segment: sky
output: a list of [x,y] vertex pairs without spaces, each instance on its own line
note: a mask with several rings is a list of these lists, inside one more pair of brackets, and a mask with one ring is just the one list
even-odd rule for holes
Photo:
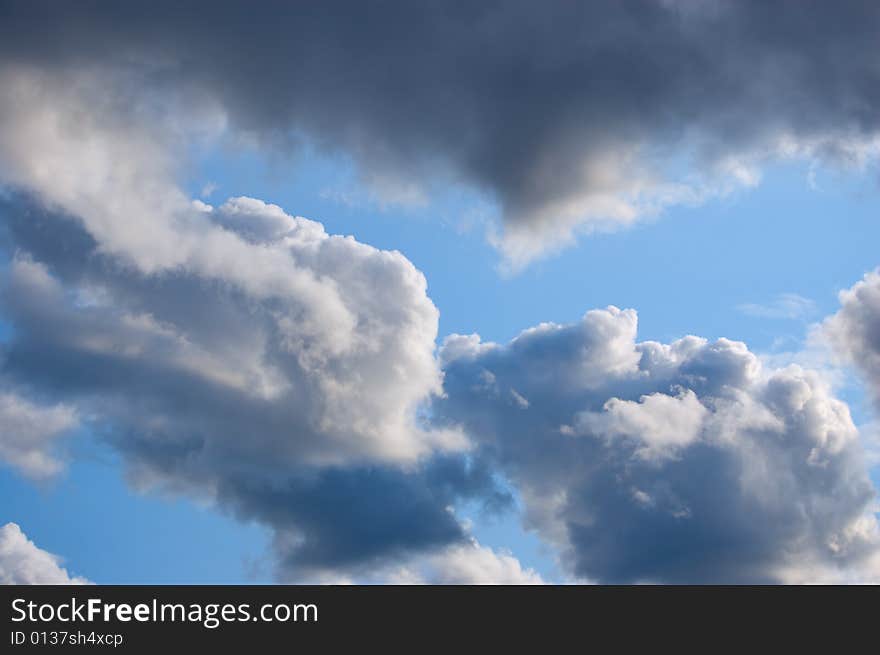
[[880,66],[874,47],[880,13],[869,4],[682,3],[671,1],[622,3],[387,3],[266,4],[254,13],[240,3],[53,4],[0,2],[0,533],[0,581],[172,584],[301,583],[741,583],[868,582],[880,580],[876,492],[880,479],[880,276],[876,272]]

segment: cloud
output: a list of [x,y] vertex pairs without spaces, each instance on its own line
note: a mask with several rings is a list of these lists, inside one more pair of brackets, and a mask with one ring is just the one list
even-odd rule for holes
[[[216,501],[220,508],[272,527],[284,577],[317,571],[358,569],[369,563],[465,540],[464,531],[447,508],[466,496],[506,502],[487,472],[470,468],[460,453],[469,444],[459,430],[428,427],[418,416],[419,405],[441,389],[441,373],[434,354],[438,312],[426,295],[424,277],[399,253],[381,251],[351,239],[327,235],[319,223],[285,214],[280,208],[249,198],[234,198],[218,208],[192,208],[206,217],[205,232],[221,231],[236,241],[244,259],[226,261],[227,269],[251,270],[265,258],[296,269],[333,294],[352,323],[341,336],[321,313],[324,299],[294,286],[269,293],[233,283],[237,273],[210,273],[195,265],[148,273],[103,250],[87,221],[44,208],[24,196],[9,196],[2,208],[3,240],[8,257],[2,301],[3,316],[14,329],[2,348],[3,375],[14,384],[36,389],[50,401],[72,408],[123,455],[132,481],[142,488],[158,487]],[[115,220],[123,225],[132,218],[121,213]]]
[[9,585],[13,584],[44,585],[91,584],[85,578],[72,576],[60,565],[61,561],[59,557],[37,547],[21,530],[17,524],[10,522],[0,528],[0,584]]
[[612,398],[605,403],[601,412],[586,411],[576,415],[573,429],[565,425],[565,433],[573,435],[586,435],[608,439],[626,438],[635,440],[639,445],[633,454],[638,458],[651,459],[672,456],[698,439],[708,411],[700,402],[694,392],[690,389],[681,391],[678,395],[668,395],[660,392],[642,396],[638,402]]
[[[201,132],[213,133],[223,119],[188,95],[144,97],[130,78],[108,80],[88,67],[59,71],[19,64],[1,66],[0,131],[0,244],[4,257],[0,310],[11,331],[0,346],[0,364],[4,385],[33,391],[47,407],[66,407],[121,453],[132,482],[140,488],[160,488],[216,502],[220,509],[262,522],[273,529],[282,578],[360,569],[370,563],[457,543],[467,537],[448,507],[469,494],[503,503],[486,472],[478,485],[462,453],[469,444],[459,431],[429,427],[419,416],[420,405],[441,390],[442,375],[434,353],[439,313],[427,295],[425,277],[399,252],[382,251],[348,237],[328,235],[321,225],[254,198],[236,197],[216,207],[191,199],[176,185],[178,153]],[[303,509],[303,503],[324,507],[316,514]],[[387,520],[385,513],[408,518],[405,523]],[[43,446],[31,437],[27,448]]]
[[79,421],[75,411],[72,407],[60,404],[47,406],[36,404],[17,394],[5,391],[0,386],[0,459],[33,479],[44,479],[52,477],[62,469],[62,463],[55,454],[56,440],[77,427]]
[[545,583],[539,574],[531,568],[524,567],[516,557],[506,550],[496,550],[482,545],[471,536],[459,542],[409,557],[398,558],[380,566],[373,566],[355,575],[340,575],[333,571],[320,572],[307,579],[310,583],[329,584],[458,585],[541,585]]
[[[238,2],[186,3],[166,2],[130,3],[109,13],[100,0],[63,7],[36,2],[6,3],[0,36],[0,61],[68,79],[85,71],[102,79],[95,108],[115,114],[140,95],[152,99],[128,117],[151,125],[169,107],[207,112],[238,138],[284,147],[305,140],[327,153],[345,153],[353,159],[365,183],[390,200],[420,200],[436,186],[460,182],[496,201],[504,224],[493,240],[514,267],[573,241],[578,233],[627,225],[673,204],[696,204],[713,195],[757,183],[764,163],[791,158],[859,166],[876,153],[878,68],[875,41],[880,9],[867,2],[814,3],[795,12],[785,4],[730,0],[697,5],[680,1],[563,3],[493,2],[471,5],[393,2],[377,7],[341,0],[307,8],[271,3],[256,12]],[[19,92],[4,82],[6,99]]]
[[[259,256],[291,262],[334,295],[353,322],[342,342],[332,323],[324,323],[322,298],[286,289],[284,293],[250,293],[225,283],[223,278],[177,269],[173,275],[144,275],[135,270],[120,270],[114,258],[102,258],[87,234],[63,218],[20,213],[8,220],[21,230],[12,237],[18,251],[11,259],[5,293],[6,317],[17,330],[6,346],[6,370],[21,382],[38,382],[64,393],[88,397],[98,413],[114,415],[128,425],[181,446],[212,433],[209,458],[247,466],[251,442],[239,437],[251,431],[262,435],[262,445],[273,444],[275,466],[295,462],[339,463],[351,460],[412,461],[436,448],[463,446],[456,434],[420,429],[414,418],[417,404],[440,388],[440,375],[433,354],[438,312],[425,294],[425,278],[400,254],[382,252],[349,239],[327,236],[319,224],[300,218],[282,240],[255,249],[250,260],[227,262],[231,268],[251,262],[259,266]],[[53,269],[53,244],[38,244],[39,234],[25,234],[54,224],[73,235],[70,243],[85,246]],[[290,432],[299,435],[294,441],[281,438]]]
[[460,457],[437,457],[414,470],[389,467],[345,467],[306,471],[270,483],[253,475],[222,481],[218,495],[220,502],[242,520],[257,520],[275,529],[275,549],[279,557],[277,573],[279,579],[289,582],[315,581],[326,582],[355,579],[377,579],[376,571],[383,575],[405,562],[469,541],[465,529],[451,509],[462,499],[480,503],[489,511],[497,511],[511,505],[510,495],[499,489],[489,470],[485,466],[469,464]]
[[[523,496],[525,525],[558,548],[571,577],[602,582],[730,583],[876,579],[880,537],[873,511],[874,493],[857,432],[846,405],[834,397],[821,374],[798,367],[765,368],[744,344],[724,339],[712,342],[691,335],[669,344],[636,341],[636,312],[611,307],[590,312],[572,325],[545,324],[525,331],[507,345],[484,343],[475,335],[448,337],[441,353],[445,369],[445,396],[433,402],[435,421],[463,428],[475,442],[474,458],[484,458],[503,472]],[[514,388],[530,401],[528,407],[513,412],[507,391]]]
[[497,551],[481,545],[473,538],[469,542],[451,546],[435,554],[424,556],[417,561],[406,566],[384,572],[381,579],[394,584],[476,585],[539,585],[545,583],[540,575],[530,568],[523,568],[522,564],[508,551]]
[[[105,11],[101,2],[45,7],[38,3],[7,3],[0,12],[0,233],[3,319],[12,328],[0,347],[7,416],[41,416],[44,427],[1,451],[48,473],[56,436],[79,421],[119,450],[134,483],[211,499],[223,510],[272,527],[281,579],[363,575],[399,562],[418,562],[418,576],[465,580],[483,566],[497,578],[531,577],[506,558],[475,545],[453,510],[465,498],[498,510],[511,502],[494,479],[499,468],[523,493],[527,524],[559,547],[574,577],[602,580],[777,581],[851,574],[876,557],[876,522],[867,510],[872,497],[852,420],[818,374],[797,368],[765,369],[743,344],[686,337],[672,344],[636,343],[637,314],[613,309],[591,313],[574,326],[538,325],[505,347],[455,335],[435,358],[438,315],[421,274],[403,255],[326,233],[322,225],[254,198],[231,198],[215,207],[192,199],[178,185],[189,153],[203,141],[230,138],[273,150],[305,140],[325,152],[352,156],[366,184],[389,200],[421,202],[432,185],[463,182],[498,202],[504,223],[493,238],[513,267],[573,240],[577,232],[626,226],[671,204],[692,203],[756,181],[763,162],[798,157],[859,166],[876,153],[876,8],[854,3],[799,13],[760,3],[535,5],[502,3],[478,6],[323,4],[307,11],[288,5],[255,13],[239,3],[169,4],[161,0]],[[844,341],[871,345],[870,333],[857,328]],[[815,36],[814,20],[827,27],[822,39]]]
[[842,309],[825,321],[823,326],[825,334],[838,354],[847,362],[861,372],[868,384],[869,393],[880,408],[880,272],[874,271],[865,275],[863,279],[850,288],[842,291],[839,296]]
[[772,302],[766,304],[750,303],[741,304],[737,308],[744,314],[758,318],[795,320],[807,318],[814,314],[816,310],[815,302],[810,299],[794,293],[779,294]]
[[472,585],[527,585],[543,584],[543,580],[533,569],[523,568],[519,561],[508,552],[498,552],[473,542],[469,544],[453,546],[441,555],[436,556],[429,561],[429,571],[427,579],[431,584],[457,585],[461,584]]

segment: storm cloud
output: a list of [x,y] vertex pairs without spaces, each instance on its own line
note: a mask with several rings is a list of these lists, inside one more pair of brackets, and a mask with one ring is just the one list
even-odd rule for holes
[[481,457],[498,464],[522,495],[525,505],[525,525],[559,548],[566,569],[576,578],[601,582],[734,583],[805,582],[877,579],[880,535],[872,510],[874,494],[857,432],[846,405],[835,398],[820,375],[797,367],[766,370],[744,344],[724,339],[713,342],[690,336],[669,344],[636,341],[636,312],[611,308],[589,312],[572,325],[543,324],[525,331],[507,345],[484,343],[476,335],[447,337],[441,356],[446,360],[445,396],[434,403],[435,419],[461,426],[475,439]]
[[709,196],[756,182],[764,162],[794,157],[860,166],[877,151],[880,62],[876,47],[880,7],[860,1],[829,3],[725,1],[715,2],[502,2],[268,3],[258,13],[243,2],[159,2],[142,3],[83,2],[79,3],[3,2],[0,11],[0,56],[5,66],[53,75],[92,74],[101,79],[97,105],[116,112],[140,95],[152,99],[133,118],[150,124],[170,108],[215,115],[224,128],[272,148],[307,142],[325,152],[351,157],[365,183],[389,198],[422,197],[449,181],[474,188],[499,206],[503,227],[494,238],[510,264],[518,265],[572,240],[578,232],[627,225],[670,204],[700,202]]

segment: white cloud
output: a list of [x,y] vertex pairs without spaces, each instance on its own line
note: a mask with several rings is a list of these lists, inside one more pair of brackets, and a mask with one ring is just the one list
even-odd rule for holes
[[43,406],[32,402],[15,393],[5,392],[0,389],[0,459],[19,470],[27,476],[37,479],[49,478],[61,470],[62,464],[54,453],[56,440],[79,425],[75,409],[64,405]]
[[319,224],[300,217],[293,217],[286,214],[282,208],[273,204],[269,204],[257,199],[245,197],[229,198],[212,217],[214,222],[252,241],[268,243],[296,234],[305,241],[318,240],[324,236],[323,229]]
[[[411,462],[435,449],[462,448],[466,443],[452,431],[422,429],[416,421],[417,405],[440,388],[440,372],[433,355],[438,313],[425,294],[425,278],[400,254],[382,252],[351,239],[327,236],[319,224],[299,218],[296,227],[273,246],[332,287],[358,324],[347,345],[319,343],[332,337],[332,328],[319,337],[310,330],[311,298],[291,297],[273,300],[241,294],[201,276],[177,277],[184,281],[172,292],[162,277],[120,272],[99,266],[68,279],[59,278],[44,264],[20,252],[9,269],[6,304],[11,321],[23,329],[9,344],[11,354],[44,350],[59,356],[55,362],[18,357],[20,368],[50,366],[74,376],[71,398],[89,407],[89,413],[169,445],[196,434],[208,439],[209,447],[200,450],[218,466],[222,460],[242,464],[256,457],[274,469],[290,463],[340,463],[363,460]],[[19,370],[18,377],[29,380],[49,372]],[[101,367],[101,374],[83,378],[83,367]],[[186,379],[196,385],[184,390],[175,387]],[[182,392],[189,397],[185,410],[178,405]],[[259,441],[243,440],[241,434],[259,434]]]
[[497,551],[471,540],[470,542],[449,547],[441,552],[424,558],[421,573],[415,573],[411,579],[412,583],[427,584],[460,585],[534,585],[543,584],[542,578],[532,569],[524,568],[516,557],[505,551]]
[[[414,420],[417,404],[440,389],[440,372],[433,354],[439,313],[427,297],[425,277],[400,253],[381,251],[348,238],[327,235],[320,223],[286,214],[280,207],[250,198],[232,198],[218,208],[194,207],[173,181],[179,132],[202,130],[201,113],[213,117],[211,104],[194,102],[186,111],[160,113],[149,124],[141,120],[144,99],[128,92],[129,79],[104,89],[105,78],[87,71],[57,75],[32,68],[0,67],[0,83],[6,89],[0,102],[0,182],[29,191],[48,206],[52,229],[76,236],[81,262],[52,260],[73,255],[55,252],[45,243],[25,243],[14,235],[12,247],[20,250],[11,269],[7,303],[30,328],[29,340],[41,334],[57,349],[131,368],[150,368],[206,381],[219,394],[233,393],[250,407],[249,427],[273,445],[272,465],[288,460],[330,463],[355,459],[412,462],[438,448],[462,448],[464,440],[452,433],[423,431]],[[236,419],[220,418],[212,403],[230,404],[216,395],[201,400],[172,422],[158,405],[138,412],[114,407],[115,418],[133,417],[141,431],[162,433],[184,423],[183,434],[228,434],[210,443],[240,451],[244,443]],[[156,389],[151,400],[174,405],[172,396]],[[73,302],[73,296],[101,300],[90,304]],[[231,452],[217,452],[217,457],[237,457]]]
[[39,548],[23,533],[18,525],[10,522],[0,528],[0,584],[47,585],[90,584],[85,578],[70,575],[62,565],[59,557]]
[[601,412],[580,412],[575,419],[575,433],[612,439],[621,437],[634,439],[640,443],[635,453],[640,457],[649,459],[673,456],[678,449],[688,446],[699,437],[705,420],[709,412],[700,402],[693,390],[687,389],[674,396],[662,393],[655,393],[642,396],[638,402],[611,398],[605,403]]
[[450,546],[429,554],[418,556],[404,563],[399,562],[360,578],[325,576],[309,581],[327,584],[348,584],[449,585],[543,585],[544,581],[539,574],[530,568],[524,568],[517,558],[508,551],[498,550],[483,546],[472,538],[462,543]]
[[880,408],[880,272],[874,271],[865,275],[863,279],[848,289],[841,291],[840,296],[841,310],[824,322],[824,334],[844,360],[861,372],[868,384],[869,391]]

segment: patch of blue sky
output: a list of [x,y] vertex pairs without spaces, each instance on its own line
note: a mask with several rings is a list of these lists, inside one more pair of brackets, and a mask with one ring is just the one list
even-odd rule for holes
[[38,485],[6,467],[0,467],[0,513],[4,520],[18,523],[29,538],[42,549],[63,556],[63,565],[72,573],[102,584],[256,584],[272,582],[271,567],[268,558],[269,533],[260,526],[242,523],[190,500],[160,494],[136,492],[124,479],[124,466],[110,450],[81,434],[72,446],[76,451],[68,469],[58,478]]

